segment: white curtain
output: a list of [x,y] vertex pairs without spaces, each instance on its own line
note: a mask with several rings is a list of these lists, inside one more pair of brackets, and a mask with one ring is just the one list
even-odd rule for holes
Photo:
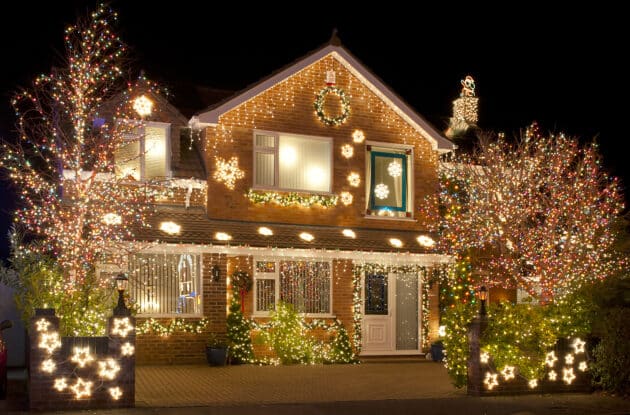
[[301,191],[331,192],[331,144],[330,140],[280,135],[279,140],[279,188]]

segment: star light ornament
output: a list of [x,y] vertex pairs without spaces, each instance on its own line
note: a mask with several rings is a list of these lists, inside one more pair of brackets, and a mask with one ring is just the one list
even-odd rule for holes
[[56,369],[56,365],[54,361],[51,359],[47,359],[43,361],[41,365],[41,370],[48,373],[52,373]]
[[94,382],[88,381],[87,382],[80,378],[78,378],[76,383],[69,388],[75,393],[75,397],[78,399],[91,396],[91,389]]
[[515,367],[513,366],[505,366],[501,373],[503,376],[505,380],[515,379]]
[[393,161],[389,163],[387,170],[389,175],[393,177],[399,177],[402,173],[402,167],[400,162],[396,161]]
[[39,332],[43,331],[47,331],[49,326],[51,323],[47,320],[42,318],[36,322],[36,330]]
[[39,344],[39,348],[46,349],[48,353],[53,353],[56,349],[61,347],[61,343],[58,332],[51,332],[42,334]]
[[485,375],[484,383],[486,386],[488,390],[492,390],[495,386],[498,386],[498,374],[493,374],[489,372],[486,372],[486,377]]
[[548,352],[545,358],[545,363],[549,368],[553,367],[558,359],[556,356],[554,351]]
[[565,355],[565,363],[568,365],[572,365],[574,361],[574,357],[573,355],[569,353],[570,354]]
[[354,153],[354,150],[352,146],[348,144],[344,145],[343,145],[341,149],[342,156],[348,159],[352,157]]
[[555,381],[557,378],[557,373],[553,370],[548,373],[548,379],[551,381]]
[[121,398],[123,394],[123,393],[120,387],[113,387],[108,389],[111,397],[115,400],[117,400]]
[[584,353],[585,349],[585,346],[586,342],[581,340],[580,338],[576,338],[571,346],[574,348],[575,352],[575,354]]
[[571,384],[572,382],[576,377],[573,371],[573,368],[564,368],[563,371],[563,381],[567,384]]
[[346,206],[352,204],[353,200],[353,196],[351,193],[347,192],[342,192],[340,195],[341,202]]
[[124,356],[131,356],[133,355],[135,351],[135,347],[128,342],[125,342],[121,347],[121,355]]
[[389,193],[389,189],[387,185],[380,183],[375,186],[374,191],[375,196],[380,199],[384,199],[388,197]]
[[59,379],[55,379],[53,388],[54,387],[57,391],[61,391],[60,392],[64,390],[68,387],[67,380],[66,378],[57,378]]
[[585,372],[588,368],[587,362],[586,361],[582,361],[581,363],[580,361],[578,368],[580,371]]
[[532,389],[536,388],[538,385],[538,380],[536,379],[532,379],[528,381],[528,386]]
[[89,347],[74,347],[74,352],[70,360],[76,363],[80,368],[84,368],[90,362],[94,361],[94,357],[90,354]]
[[120,371],[120,367],[114,359],[110,358],[106,360],[98,362],[99,366],[99,376],[109,380],[113,380],[116,376],[119,371]]
[[112,334],[120,336],[124,338],[134,329],[130,322],[129,317],[119,318],[114,319],[113,325]]
[[488,363],[490,357],[489,353],[485,352],[482,352],[480,355],[480,362],[486,364]]
[[238,158],[234,156],[228,161],[220,157],[216,157],[216,161],[215,163],[216,169],[213,175],[214,179],[218,182],[222,182],[228,189],[233,190],[235,186],[235,182],[243,178],[246,174],[238,167]]

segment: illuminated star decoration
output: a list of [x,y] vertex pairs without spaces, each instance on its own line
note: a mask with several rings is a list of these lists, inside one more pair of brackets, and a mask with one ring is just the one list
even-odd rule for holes
[[578,369],[583,372],[587,370],[588,368],[588,366],[586,361],[583,361],[579,363]]
[[133,355],[135,351],[135,347],[128,342],[125,342],[121,347],[121,355],[124,356],[131,356]]
[[109,388],[109,390],[111,397],[115,400],[119,400],[123,393],[120,387],[111,387],[113,388]]
[[363,131],[361,130],[355,130],[352,134],[353,141],[356,143],[361,143],[364,141],[365,137],[365,135]]
[[545,365],[546,363],[548,367],[552,368],[557,360],[558,360],[556,356],[554,351],[550,351],[552,352],[547,353],[545,360]]
[[89,347],[74,347],[74,352],[70,360],[76,363],[81,368],[85,367],[90,362],[94,361],[94,357],[90,354]]
[[49,353],[53,353],[56,349],[61,347],[61,342],[59,338],[59,334],[56,332],[49,333],[43,333],[40,339],[39,348],[46,349]]
[[574,361],[574,356],[570,353],[565,356],[565,363],[568,365],[572,365]]
[[354,187],[358,187],[360,184],[360,176],[359,174],[355,172],[351,172],[348,176],[347,179],[350,185]]
[[342,192],[340,195],[340,199],[343,204],[347,206],[353,203],[353,196],[351,193],[347,192]]
[[576,377],[573,371],[573,368],[564,368],[563,371],[563,381],[567,384],[571,384],[572,382]]
[[75,393],[75,398],[79,399],[83,397],[89,397],[91,394],[91,389],[94,382],[88,381],[87,382],[80,378],[78,378],[76,383],[69,388]]
[[50,324],[51,323],[47,320],[42,318],[36,322],[36,330],[39,332],[43,331],[47,331]]
[[108,360],[98,362],[99,366],[99,376],[106,379],[113,380],[116,376],[116,374],[120,371],[120,367],[117,362],[113,359],[109,358]]
[[480,359],[481,363],[487,364],[489,360],[490,356],[488,352],[482,352],[480,355]]
[[486,377],[485,375],[484,383],[486,386],[488,390],[492,390],[493,388],[499,384],[498,381],[498,376],[497,374],[493,374],[489,372],[486,372]]
[[585,347],[586,342],[582,341],[580,338],[576,338],[571,346],[574,348],[575,352],[575,354],[584,353]]
[[54,388],[58,391],[62,391],[66,389],[68,387],[66,378],[57,378],[59,379],[55,379],[54,386]]
[[387,170],[390,176],[395,177],[399,177],[402,173],[402,167],[399,161],[393,161],[389,163]]
[[41,370],[48,373],[52,373],[56,368],[56,366],[55,362],[51,359],[47,359],[43,361],[41,365]]
[[505,380],[509,380],[515,378],[515,367],[513,366],[505,366],[501,373],[503,376]]
[[228,189],[233,190],[235,186],[236,181],[243,178],[245,174],[238,166],[238,158],[234,156],[228,161],[227,161],[220,157],[216,157],[216,163],[215,161],[216,169],[213,175],[214,179],[218,182],[223,182]]
[[538,385],[538,380],[536,379],[532,379],[528,381],[528,386],[532,389],[536,388]]
[[130,332],[134,329],[130,322],[129,318],[125,317],[126,318],[118,318],[114,319],[114,323],[112,331],[112,334],[121,336],[123,338],[127,336],[129,332]]
[[557,379],[557,373],[553,370],[549,372],[548,375],[549,380],[554,381]]
[[375,185],[374,191],[374,195],[378,198],[383,199],[387,198],[389,194],[389,190],[388,186],[382,183]]
[[353,156],[354,152],[354,150],[352,146],[348,144],[344,145],[343,145],[341,149],[342,156],[346,158],[350,158]]

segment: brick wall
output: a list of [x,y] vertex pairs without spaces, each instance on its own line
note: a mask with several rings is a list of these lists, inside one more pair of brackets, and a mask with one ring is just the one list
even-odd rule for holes
[[[379,98],[370,91],[356,78],[329,55],[220,117],[219,126],[206,129],[206,154],[210,178],[215,165],[214,156],[228,159],[232,156],[238,156],[240,168],[245,172],[245,178],[236,182],[235,190],[229,190],[221,183],[209,178],[208,196],[212,198],[212,203],[208,203],[208,215],[212,218],[233,219],[308,224],[320,224],[395,229],[425,230],[425,217],[418,217],[417,207],[422,204],[425,197],[436,190],[438,155],[432,150],[429,142],[412,128]],[[333,194],[347,191],[353,194],[355,200],[349,207],[339,203],[336,207],[327,209],[316,207],[307,208],[258,205],[251,203],[244,195],[253,185],[253,129],[328,137],[333,137]],[[365,219],[364,214],[366,205],[365,188],[365,143],[359,144],[353,143],[352,132],[356,129],[364,130],[366,140],[412,145],[414,149],[414,169],[413,173],[415,194],[414,213],[419,222]],[[335,127],[325,126],[315,114],[313,104],[316,94],[324,85],[324,75],[327,69],[334,69],[337,75],[337,84],[350,96],[351,114],[346,123]],[[362,183],[358,188],[352,187],[347,183],[347,175],[352,171],[360,173]],[[341,147],[346,144],[354,145],[354,158],[346,159],[341,156]],[[338,101],[332,94],[326,101],[328,105],[334,105]],[[326,109],[335,114],[335,108]]]

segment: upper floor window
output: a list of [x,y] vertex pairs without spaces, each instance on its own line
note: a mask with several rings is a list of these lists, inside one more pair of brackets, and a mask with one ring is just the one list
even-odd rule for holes
[[410,218],[412,214],[413,187],[412,182],[412,148],[393,146],[384,144],[382,145],[367,145],[367,152],[366,193],[368,204],[366,213],[371,216],[398,218]]
[[120,146],[115,153],[116,174],[120,177],[132,177],[136,180],[143,180],[170,176],[170,124],[166,123],[152,122],[147,122],[143,127],[136,128],[133,132],[126,134],[125,138],[128,142]]
[[254,188],[270,188],[282,190],[316,192],[331,192],[332,162],[332,140],[328,138],[283,134],[279,133],[255,132],[254,137]]

